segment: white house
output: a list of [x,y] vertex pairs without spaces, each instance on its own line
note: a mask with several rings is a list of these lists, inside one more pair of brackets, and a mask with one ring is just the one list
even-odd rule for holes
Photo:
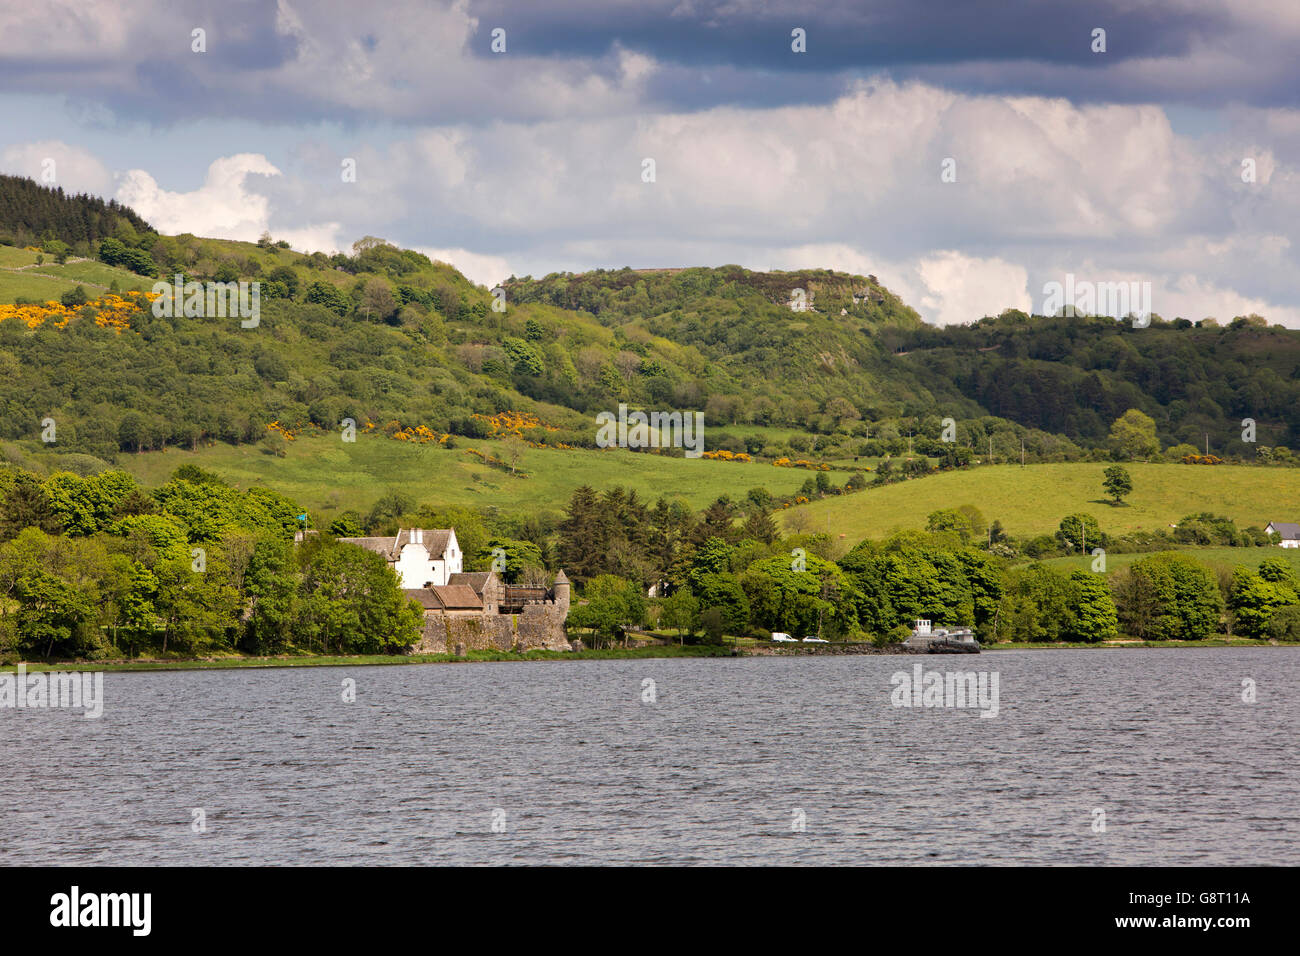
[[411,529],[399,531],[395,537],[370,537],[340,538],[339,541],[355,544],[381,555],[398,575],[401,589],[418,589],[448,585],[449,576],[463,572],[463,556],[459,549],[454,529]]
[[1283,522],[1270,522],[1264,529],[1267,534],[1279,536],[1278,545],[1284,548],[1300,548],[1300,524]]

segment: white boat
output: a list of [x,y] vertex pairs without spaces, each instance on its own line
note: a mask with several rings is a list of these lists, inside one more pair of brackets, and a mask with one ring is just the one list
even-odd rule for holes
[[917,619],[911,634],[903,645],[918,651],[932,653],[979,653],[979,645],[972,630],[966,627],[944,628],[932,628],[932,621],[924,619]]

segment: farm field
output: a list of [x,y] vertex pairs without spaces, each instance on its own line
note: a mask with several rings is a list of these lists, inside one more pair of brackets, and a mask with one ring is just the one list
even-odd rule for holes
[[[1285,549],[1278,547],[1190,547],[1175,549],[1192,557],[1204,564],[1217,568],[1234,568],[1238,566],[1257,568],[1262,561],[1268,558],[1279,558],[1285,561],[1300,575],[1300,549]],[[1064,571],[1078,569],[1091,570],[1092,557],[1072,556],[1044,560],[1042,563]],[[1106,572],[1111,574],[1148,555],[1140,553],[1114,554],[1109,552],[1106,557]]]
[[807,513],[809,529],[818,530],[828,527],[843,534],[849,542],[885,536],[894,531],[922,529],[930,512],[972,504],[981,510],[988,521],[999,520],[1008,533],[1020,536],[1055,532],[1063,515],[1080,512],[1092,514],[1104,531],[1113,534],[1166,527],[1190,513],[1211,512],[1232,518],[1240,527],[1263,526],[1271,520],[1300,520],[1300,469],[1144,463],[1125,463],[1135,487],[1123,506],[1116,507],[1105,501],[1102,485],[1103,462],[984,466],[939,474],[812,502],[797,509]]
[[19,298],[42,301],[56,300],[64,293],[72,290],[79,284],[83,285],[88,296],[93,298],[107,290],[115,279],[122,291],[151,289],[154,280],[92,260],[78,260],[59,265],[48,255],[44,264],[36,265],[37,254],[23,249],[0,246],[0,302],[12,302]]
[[[691,460],[612,449],[599,451],[527,448],[517,467],[529,477],[512,477],[508,472],[484,464],[466,451],[472,448],[501,458],[502,442],[457,438],[457,448],[414,445],[374,435],[358,435],[356,443],[345,443],[335,436],[303,435],[289,445],[285,458],[276,458],[254,445],[234,446],[219,444],[193,451],[175,449],[120,457],[118,465],[149,486],[161,485],[179,466],[189,463],[214,471],[241,488],[262,483],[293,498],[322,524],[348,509],[364,512],[388,489],[398,489],[420,502],[514,513],[565,509],[573,490],[586,483],[600,491],[616,484],[634,488],[643,499],[680,498],[699,510],[724,494],[740,499],[750,487],[761,486],[779,495],[795,493],[812,473],[806,470],[702,459]],[[834,482],[843,485],[848,473],[831,472]]]

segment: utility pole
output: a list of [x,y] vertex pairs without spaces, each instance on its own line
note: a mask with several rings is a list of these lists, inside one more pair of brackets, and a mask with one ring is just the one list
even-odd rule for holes
[[992,438],[993,437],[989,436],[989,463],[992,464],[993,462],[993,457]]
[[1021,441],[1022,451],[1022,469],[1025,465],[1025,446],[1023,438]]

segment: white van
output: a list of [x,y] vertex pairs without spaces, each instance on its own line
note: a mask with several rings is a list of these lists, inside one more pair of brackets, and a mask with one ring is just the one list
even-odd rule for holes
[[775,642],[797,642],[797,639],[793,638],[790,634],[782,632],[774,632],[771,639]]

